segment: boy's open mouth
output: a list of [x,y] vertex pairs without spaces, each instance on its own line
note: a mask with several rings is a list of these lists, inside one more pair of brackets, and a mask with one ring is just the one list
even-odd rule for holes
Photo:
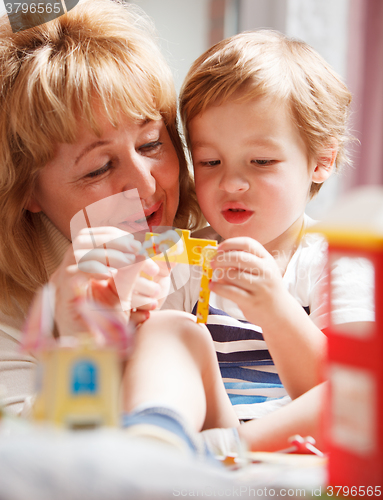
[[248,221],[253,214],[254,213],[253,211],[241,208],[227,208],[221,212],[226,221],[233,224],[242,224]]

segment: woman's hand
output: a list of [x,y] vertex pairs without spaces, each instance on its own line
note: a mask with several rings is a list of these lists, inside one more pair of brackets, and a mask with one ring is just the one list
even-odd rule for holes
[[76,309],[76,299],[79,295],[84,293],[102,306],[112,310],[120,316],[121,321],[127,323],[129,319],[133,288],[138,275],[144,263],[144,258],[138,255],[141,244],[134,240],[133,236],[117,228],[111,227],[101,227],[89,229],[83,229],[73,241],[72,246],[68,249],[60,266],[51,277],[50,282],[54,284],[56,291],[55,319],[60,335],[75,335],[87,328]]
[[141,274],[136,279],[132,296],[132,303],[131,320],[137,325],[147,320],[150,315],[150,311],[160,308],[167,296],[170,288],[170,279],[171,265],[163,261],[147,259],[143,265]]

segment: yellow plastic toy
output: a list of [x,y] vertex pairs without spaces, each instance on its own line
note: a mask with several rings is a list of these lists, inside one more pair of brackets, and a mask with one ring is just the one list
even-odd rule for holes
[[211,246],[207,246],[202,249],[202,256],[203,260],[202,265],[202,275],[200,285],[200,290],[196,316],[197,316],[197,323],[206,323],[208,315],[209,307],[209,303],[210,291],[208,285],[212,278],[213,271],[211,267],[210,263],[216,254],[216,248]]
[[[193,265],[197,265],[202,267],[202,273],[199,298],[197,308],[197,322],[206,324],[208,315],[210,291],[208,285],[212,277],[212,271],[210,263],[216,253],[217,241],[190,237],[190,230],[184,230],[176,229],[167,232],[162,235],[155,233],[146,233],[144,246],[146,255],[154,260],[166,261],[168,264],[172,262]],[[180,238],[176,243],[170,233],[177,233]],[[178,244],[182,241],[182,245]]]

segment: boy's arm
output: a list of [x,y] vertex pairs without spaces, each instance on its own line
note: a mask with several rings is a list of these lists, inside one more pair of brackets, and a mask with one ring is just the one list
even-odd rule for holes
[[309,391],[287,405],[267,415],[267,418],[261,418],[247,422],[237,428],[240,439],[246,444],[250,451],[278,451],[289,447],[288,439],[297,434],[303,437],[310,436],[316,440],[316,447],[323,452],[323,446],[320,428],[321,414],[323,410],[323,403],[325,396],[326,384],[322,384],[313,388]]
[[325,335],[312,321],[299,303],[292,297],[288,291],[284,290],[279,296],[279,302],[275,305],[268,321],[262,325],[264,338],[277,369],[282,382],[290,396],[293,399],[301,395],[316,385],[323,381],[323,367],[327,352],[327,339]]
[[211,286],[212,291],[237,303],[247,320],[262,327],[264,337],[283,384],[291,397],[296,398],[322,381],[322,367],[326,354],[326,337],[314,324],[302,307],[290,294],[284,286],[281,273],[274,258],[257,242],[249,238],[233,238],[222,243],[219,247],[219,251],[212,264],[213,268],[218,270]]

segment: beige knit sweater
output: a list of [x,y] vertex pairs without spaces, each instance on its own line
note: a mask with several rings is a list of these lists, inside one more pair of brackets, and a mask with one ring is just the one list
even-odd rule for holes
[[[25,319],[23,313],[16,317],[12,317],[0,312],[0,398],[10,414],[21,414],[34,392],[34,374],[37,360],[30,354],[21,350],[22,329]],[[49,275],[55,271],[62,260],[65,252],[71,243],[51,222],[45,215],[41,214],[41,223],[40,227],[43,250],[42,257]]]

